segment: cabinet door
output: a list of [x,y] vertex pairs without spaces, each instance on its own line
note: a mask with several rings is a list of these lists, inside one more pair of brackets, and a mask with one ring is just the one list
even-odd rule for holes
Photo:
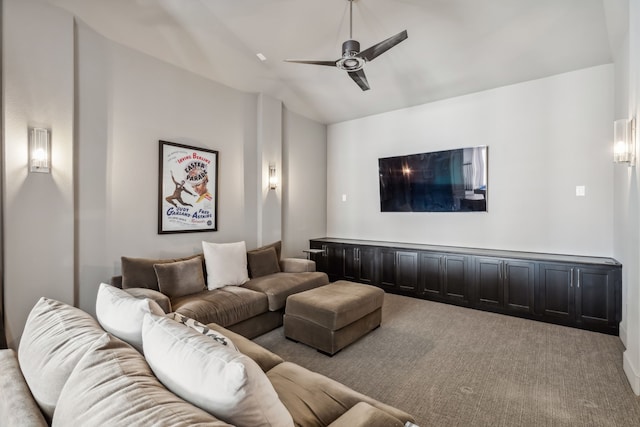
[[534,295],[535,273],[535,264],[530,262],[514,261],[505,261],[504,268],[505,275],[504,280],[504,296],[505,306],[507,310],[534,313]]
[[418,283],[418,256],[417,252],[400,251],[396,251],[396,284],[399,289],[410,291],[416,291]]
[[608,268],[578,267],[575,274],[576,304],[576,316],[578,323],[602,326],[616,326],[617,321],[615,311],[615,272]]
[[384,248],[380,250],[380,285],[383,287],[395,288],[396,284],[396,254],[395,250],[391,249]]
[[334,281],[343,279],[344,275],[344,253],[342,245],[336,244],[327,244],[326,250],[327,264],[327,273],[329,276],[330,281]]
[[502,307],[504,295],[502,272],[502,260],[495,258],[485,258],[477,257],[475,260],[475,272],[476,294],[475,298],[477,305],[491,308]]
[[326,245],[321,242],[314,241],[310,241],[310,249],[320,249],[326,251],[318,254],[311,255],[311,259],[316,262],[316,270],[322,272],[327,272],[327,264],[326,249]]
[[343,276],[345,280],[354,281],[358,281],[358,272],[359,268],[358,257],[358,248],[353,246],[345,245],[343,248]]
[[443,255],[443,269],[444,293],[447,298],[464,302],[468,302],[468,286],[466,274],[466,270],[469,257],[453,255]]
[[442,256],[439,254],[435,254],[426,252],[422,252],[420,255],[420,292],[426,295],[435,295],[440,296],[444,294],[442,283]]
[[360,282],[368,284],[373,284],[376,282],[377,260],[377,252],[375,247],[360,247],[358,250],[358,261],[359,265],[358,278]]
[[572,282],[572,277],[574,273],[574,269],[567,265],[559,265],[541,264],[540,269],[541,299],[542,311],[545,316],[552,317],[569,321],[574,320],[575,313],[574,294],[574,290]]

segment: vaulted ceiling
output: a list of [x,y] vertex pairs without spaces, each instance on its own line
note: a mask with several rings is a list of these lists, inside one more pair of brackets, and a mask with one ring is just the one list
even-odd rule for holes
[[[353,0],[353,38],[361,43],[363,49],[407,29],[408,39],[364,66],[371,90],[364,92],[340,69],[329,67],[288,63],[284,59],[334,60],[340,58],[342,42],[349,38],[349,0],[46,0],[68,10],[105,37],[239,90],[265,93],[283,101],[287,108],[323,123],[333,123],[593,66],[613,62],[611,45],[616,42],[616,24],[625,19],[621,0]],[[268,59],[263,62],[256,57],[260,52]]]

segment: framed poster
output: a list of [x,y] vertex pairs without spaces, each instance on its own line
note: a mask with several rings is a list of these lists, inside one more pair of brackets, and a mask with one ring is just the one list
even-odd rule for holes
[[159,141],[159,187],[158,210],[158,234],[192,232],[217,231],[218,179],[218,151],[200,148],[164,141]]

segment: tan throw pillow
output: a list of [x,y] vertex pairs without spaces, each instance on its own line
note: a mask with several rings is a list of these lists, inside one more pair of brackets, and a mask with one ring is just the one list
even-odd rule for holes
[[244,241],[231,243],[214,243],[202,241],[202,243],[207,273],[207,285],[209,290],[220,288],[226,286],[238,286],[244,284],[249,280],[247,266],[246,245]]
[[171,298],[197,293],[203,291],[206,287],[201,258],[194,258],[189,260],[174,262],[170,263],[156,264],[153,267],[156,273],[158,285],[161,292]]
[[230,424],[242,426],[293,426],[293,419],[278,397],[266,375],[255,362],[245,355],[218,343],[211,339],[166,317],[146,315],[143,324],[143,343],[146,359],[156,376],[166,387],[177,395]]
[[165,314],[164,312],[156,302],[150,299],[140,299],[121,289],[102,283],[99,288],[96,300],[96,316],[99,322],[104,329],[136,348],[138,351],[142,351],[142,321],[145,314],[150,313],[161,315]]
[[201,254],[197,254],[189,257],[170,259],[155,259],[143,258],[121,257],[122,283],[122,289],[133,288],[146,288],[153,289],[157,291],[159,290],[156,273],[153,266],[157,264],[169,263],[186,260],[194,258],[198,258],[202,261],[203,259]]
[[24,328],[19,347],[18,356],[21,370],[34,398],[47,418],[51,419],[61,391],[69,376],[80,359],[93,344],[105,333],[93,317],[79,309],[68,305],[64,303],[42,297],[36,304],[30,313]]
[[184,401],[166,389],[153,374],[143,356],[132,348],[116,338],[105,333],[80,361],[62,389],[59,402],[54,414],[52,426],[56,427],[79,426],[102,426],[119,427],[142,426],[148,425],[169,427],[208,426],[215,427],[229,426],[204,411]]
[[256,278],[280,272],[279,260],[278,260],[276,251],[274,247],[270,247],[262,250],[249,251],[247,254],[248,266],[250,275],[252,278]]
[[282,242],[278,241],[273,243],[248,251],[248,253],[259,251],[271,248],[275,248],[276,254],[278,261],[282,258],[281,257]]

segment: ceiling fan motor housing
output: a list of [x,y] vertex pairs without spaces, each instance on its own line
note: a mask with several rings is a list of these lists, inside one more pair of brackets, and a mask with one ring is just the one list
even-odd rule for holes
[[356,56],[360,53],[360,43],[355,40],[348,40],[343,43],[342,48],[342,58],[337,61],[336,64],[337,67],[343,70],[350,71],[357,71],[363,68],[365,60]]

